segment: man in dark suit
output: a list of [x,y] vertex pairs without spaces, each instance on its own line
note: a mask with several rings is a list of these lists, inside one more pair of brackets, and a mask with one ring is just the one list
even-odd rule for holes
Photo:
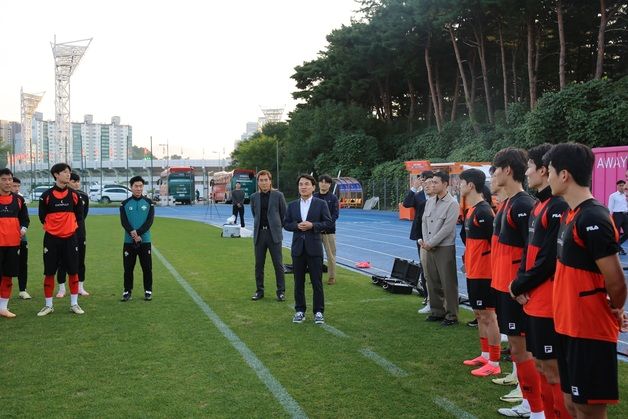
[[285,221],[285,229],[293,232],[291,251],[295,284],[295,308],[296,312],[293,318],[293,323],[302,323],[305,319],[306,304],[304,287],[305,283],[305,274],[308,270],[313,289],[313,310],[315,314],[315,324],[324,324],[324,297],[322,281],[323,249],[321,232],[329,229],[334,225],[326,202],[312,196],[315,189],[316,180],[311,175],[300,175],[297,181],[299,190],[300,199],[289,203]]
[[275,272],[277,289],[276,293],[278,302],[285,301],[285,282],[282,255],[282,245],[283,235],[282,231],[286,210],[286,202],[282,193],[272,188],[272,174],[265,169],[257,173],[257,181],[259,192],[253,193],[250,198],[251,211],[254,218],[253,236],[254,240],[256,292],[251,299],[255,301],[264,297],[264,270],[267,250],[270,252]]

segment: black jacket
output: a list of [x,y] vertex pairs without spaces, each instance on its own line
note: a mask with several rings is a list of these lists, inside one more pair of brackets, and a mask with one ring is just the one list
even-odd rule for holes
[[424,191],[415,192],[410,189],[403,200],[402,205],[406,208],[415,208],[415,217],[412,224],[410,235],[410,239],[415,241],[422,238],[422,217],[424,212],[425,206],[427,199]]

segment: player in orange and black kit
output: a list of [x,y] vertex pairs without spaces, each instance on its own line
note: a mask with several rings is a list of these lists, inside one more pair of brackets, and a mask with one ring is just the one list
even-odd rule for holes
[[491,285],[491,243],[494,215],[490,205],[483,196],[483,190],[486,178],[483,172],[477,169],[467,169],[460,174],[460,192],[470,206],[465,214],[464,225],[465,234],[464,239],[466,249],[464,255],[464,264],[466,273],[469,301],[478,319],[478,330],[480,338],[481,356],[462,362],[466,365],[480,367],[471,371],[474,376],[486,376],[502,373],[499,365],[500,353],[500,338],[495,311],[495,300]]
[[562,214],[567,210],[568,206],[562,197],[553,196],[548,181],[548,172],[547,165],[543,163],[543,157],[551,148],[551,144],[542,144],[529,150],[528,168],[526,172],[529,187],[537,190],[537,200],[529,218],[529,235],[528,242],[524,255],[524,262],[516,278],[510,285],[511,295],[521,304],[528,317],[528,326],[526,334],[526,346],[536,359],[536,365],[540,375],[543,401],[546,418],[565,418],[570,417],[565,407],[560,387],[556,349],[557,336],[555,331],[552,312],[553,278],[556,266],[556,242]]
[[12,289],[12,278],[18,275],[19,267],[19,252],[21,239],[25,234],[29,224],[29,219],[26,205],[22,197],[12,192],[13,178],[12,173],[7,167],[0,170],[0,317],[12,318],[16,315],[8,310],[8,302],[10,298]]
[[39,311],[38,316],[44,316],[53,312],[53,294],[55,282],[55,273],[62,262],[68,274],[71,296],[71,311],[77,314],[85,314],[78,304],[78,285],[79,279],[78,274],[79,252],[76,234],[78,223],[82,221],[83,213],[82,201],[77,193],[67,186],[70,180],[71,167],[64,163],[57,163],[51,169],[51,173],[55,180],[55,185],[41,195],[39,203],[39,218],[43,225],[45,232],[43,243],[45,306]]
[[529,403],[530,415],[532,419],[544,417],[540,385],[540,378],[531,353],[527,351],[525,337],[527,319],[522,307],[510,294],[510,283],[516,278],[522,264],[523,255],[528,239],[528,219],[535,200],[522,189],[528,160],[525,150],[508,147],[497,153],[493,161],[495,169],[493,176],[508,198],[505,202],[499,230],[499,237],[492,250],[493,274],[491,286],[496,290],[497,315],[500,332],[507,335],[512,359],[516,366],[518,380],[525,400],[523,405],[509,410],[528,409],[525,404]]
[[627,295],[625,279],[619,259],[618,233],[607,208],[594,199],[589,189],[594,162],[594,155],[588,147],[573,142],[555,145],[546,156],[549,170],[549,181],[553,194],[564,197],[570,208],[562,217],[557,242],[557,260],[553,288],[553,312],[556,331],[558,335],[558,361],[560,380],[566,406],[572,416],[579,418],[606,418],[606,405],[618,403],[617,340],[624,314],[623,309]]

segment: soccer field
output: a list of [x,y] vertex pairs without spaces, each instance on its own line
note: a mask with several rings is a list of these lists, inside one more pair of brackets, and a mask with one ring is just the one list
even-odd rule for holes
[[[88,217],[87,274],[85,288],[93,294],[78,301],[87,314],[80,316],[69,313],[69,298],[55,299],[55,312],[41,319],[35,315],[43,305],[41,228],[35,218],[29,233],[29,290],[34,300],[17,300],[17,280],[9,307],[17,316],[14,320],[0,319],[0,417],[291,417],[334,418],[344,417],[497,418],[496,408],[506,406],[497,399],[511,389],[471,376],[461,360],[478,354],[477,331],[463,325],[446,328],[426,322],[416,312],[420,300],[415,296],[390,295],[370,284],[370,278],[340,268],[336,286],[325,286],[327,326],[314,326],[311,311],[304,324],[293,324],[292,276],[287,275],[287,301],[281,304],[272,298],[274,285],[273,265],[267,260],[266,299],[255,302],[249,300],[254,291],[252,239],[221,239],[219,229],[198,222],[157,218],[153,228],[154,300],[143,302],[141,272],[137,266],[134,298],[128,303],[119,302],[122,289],[122,229],[117,216]],[[609,411],[611,417],[628,417],[628,364],[619,364],[620,396],[624,401]],[[471,320],[471,313],[461,309],[461,321]],[[306,287],[307,303],[311,309],[311,288]],[[284,262],[290,263],[289,251],[284,249]],[[510,371],[510,365],[502,363],[503,370]]]

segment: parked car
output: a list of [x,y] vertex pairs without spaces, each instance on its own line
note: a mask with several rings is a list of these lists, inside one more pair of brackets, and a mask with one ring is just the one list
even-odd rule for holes
[[89,196],[91,201],[101,202],[102,203],[119,202],[123,201],[132,195],[132,193],[129,189],[122,186],[117,186],[109,187],[105,186],[102,190],[98,189],[97,191],[91,192],[91,189]]
[[36,201],[39,200],[42,194],[43,193],[49,189],[53,187],[53,185],[42,185],[34,188],[31,192],[30,197],[32,201]]

